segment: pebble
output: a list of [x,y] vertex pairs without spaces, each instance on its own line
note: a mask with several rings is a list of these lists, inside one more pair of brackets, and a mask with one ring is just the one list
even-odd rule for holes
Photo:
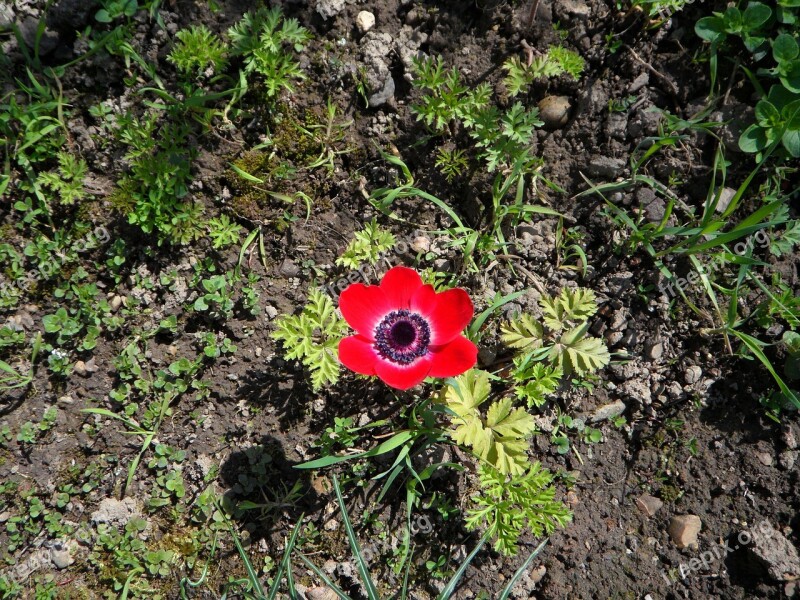
[[59,548],[52,548],[50,552],[50,558],[54,565],[59,569],[65,569],[75,562],[67,546],[59,545]]
[[69,405],[74,403],[74,399],[69,395],[65,395],[60,397],[57,399],[58,404]]
[[773,466],[774,460],[771,454],[767,452],[756,452],[756,456],[761,463],[765,466]]
[[[766,567],[769,575],[774,581],[793,581],[800,578],[800,556],[795,546],[778,530],[765,520],[755,526],[749,531],[752,540],[748,548],[758,561]],[[743,539],[745,531],[739,534],[739,539]]]
[[431,243],[430,239],[424,236],[418,236],[412,241],[411,246],[412,250],[418,253],[425,253],[429,251],[431,247]]
[[782,468],[787,470],[791,470],[794,466],[797,460],[799,451],[795,450],[786,450],[779,455],[779,462]]
[[375,18],[374,14],[368,11],[362,11],[357,14],[356,20],[356,24],[358,28],[361,33],[365,33],[374,27],[375,23]]
[[686,383],[690,385],[697,383],[700,379],[702,375],[702,370],[699,366],[693,365],[685,369],[684,378]]
[[568,122],[571,108],[570,99],[564,96],[546,96],[538,104],[540,115],[546,129],[556,129],[564,126]]
[[589,418],[590,422],[595,423],[615,418],[624,413],[626,409],[626,404],[621,400],[618,400],[602,406],[595,410]]
[[642,513],[648,517],[653,516],[657,511],[663,507],[664,503],[659,499],[647,494],[643,494],[637,498],[636,502],[637,506]]
[[669,524],[668,531],[671,538],[678,548],[684,548],[697,545],[697,538],[702,526],[701,520],[698,516],[689,514],[690,515],[680,515],[672,517]]
[[663,355],[664,346],[662,342],[657,342],[646,345],[646,350],[647,356],[652,360],[656,361],[660,359]]
[[118,295],[114,295],[111,299],[109,303],[111,310],[115,312],[122,306],[123,302],[123,298]]

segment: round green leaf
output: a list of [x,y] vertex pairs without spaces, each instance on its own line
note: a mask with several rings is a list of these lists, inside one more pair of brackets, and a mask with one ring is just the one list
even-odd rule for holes
[[742,26],[744,30],[752,31],[764,24],[770,17],[772,13],[772,9],[764,4],[754,2],[747,7],[742,16]]
[[751,125],[741,134],[739,141],[739,146],[742,151],[749,153],[755,153],[761,151],[768,146],[766,130],[758,125]]
[[793,61],[800,53],[800,49],[796,40],[791,35],[783,33],[778,35],[773,42],[773,57],[778,63]]
[[789,64],[788,68],[784,70],[784,72],[780,78],[783,85],[789,91],[796,93],[800,93],[800,59],[795,59],[795,61]]
[[699,19],[695,26],[695,32],[701,39],[712,42],[723,36],[725,27],[723,20],[719,17],[711,16]]
[[782,120],[781,114],[775,106],[766,100],[760,100],[755,107],[755,116],[760,126],[767,127],[774,127],[780,124]]
[[800,130],[786,130],[782,137],[782,144],[793,158],[800,158]]

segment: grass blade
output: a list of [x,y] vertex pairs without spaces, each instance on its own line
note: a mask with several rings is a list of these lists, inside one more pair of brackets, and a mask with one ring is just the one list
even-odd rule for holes
[[538,555],[548,542],[550,538],[548,538],[541,542],[519,569],[514,574],[507,585],[503,590],[497,600],[507,600],[516,582],[521,578],[522,574],[526,571],[530,564]]
[[335,475],[333,479],[334,488],[341,511],[345,529],[351,549],[356,560],[358,570],[366,591],[369,600],[380,600],[377,590],[369,574],[368,567],[361,553],[358,540],[351,524],[341,492],[338,480]]
[[466,571],[469,565],[488,539],[490,534],[488,531],[480,540],[476,546],[459,567],[447,585],[437,597],[437,600],[448,600],[454,592],[460,580]]

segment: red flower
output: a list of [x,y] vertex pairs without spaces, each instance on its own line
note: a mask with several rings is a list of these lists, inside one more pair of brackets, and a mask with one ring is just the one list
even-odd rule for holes
[[342,339],[339,345],[339,358],[344,365],[355,372],[366,375],[376,375],[391,387],[406,390],[418,384],[426,377],[448,377],[461,374],[474,366],[477,359],[477,347],[461,334],[473,316],[473,304],[464,289],[455,288],[437,294],[431,285],[424,285],[420,277],[413,269],[397,266],[388,271],[379,285],[351,284],[340,296],[339,307],[345,319],[358,334]]

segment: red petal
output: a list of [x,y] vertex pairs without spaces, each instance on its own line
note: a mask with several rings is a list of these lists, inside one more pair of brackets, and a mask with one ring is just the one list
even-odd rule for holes
[[375,329],[385,315],[392,311],[392,307],[383,290],[378,286],[369,286],[359,283],[355,283],[346,288],[341,294],[339,300],[339,307],[343,316],[350,326],[370,341],[374,340]]
[[375,375],[375,365],[379,358],[373,347],[373,343],[361,336],[351,336],[342,339],[339,344],[339,359],[342,364],[356,373],[367,375]]
[[400,265],[389,270],[384,276],[379,286],[384,292],[393,310],[402,309],[408,309],[413,295],[423,284],[421,279],[418,273],[412,269]]
[[469,323],[474,313],[473,303],[464,289],[456,288],[436,294],[430,286],[424,286],[412,297],[412,308],[417,311],[428,320],[431,330],[431,345],[440,345],[448,343],[459,335]]
[[382,359],[378,360],[375,364],[376,373],[386,384],[396,389],[405,390],[413,387],[421,383],[428,374],[431,367],[431,362],[429,356],[424,356],[407,365],[403,365]]
[[459,375],[473,367],[476,363],[478,350],[474,343],[461,335],[447,344],[435,350],[431,349],[430,355],[432,364],[430,369],[429,376],[434,377],[451,377]]

